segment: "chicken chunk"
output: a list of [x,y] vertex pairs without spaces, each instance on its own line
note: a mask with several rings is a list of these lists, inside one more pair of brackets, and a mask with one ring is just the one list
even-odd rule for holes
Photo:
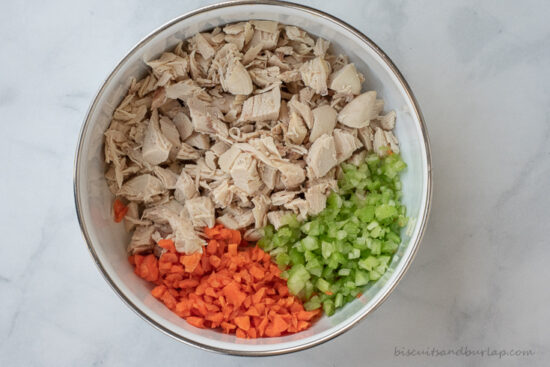
[[355,95],[359,94],[361,90],[361,81],[358,74],[354,64],[351,63],[346,65],[339,70],[331,74],[329,78],[329,88],[339,93],[351,93]]
[[184,140],[188,138],[193,132],[193,125],[191,121],[188,116],[184,113],[183,112],[179,112],[174,116],[173,120],[173,124],[174,123],[180,135],[181,140]]
[[284,220],[285,216],[286,216],[292,213],[292,211],[286,210],[278,210],[276,211],[272,211],[267,213],[267,217],[269,221],[275,228],[277,230],[282,226],[286,224]]
[[191,199],[197,197],[199,193],[191,176],[184,170],[182,170],[176,182],[175,187],[174,196],[176,200],[182,204]]
[[328,94],[327,84],[327,80],[330,72],[330,64],[321,57],[317,57],[303,64],[300,70],[302,80],[306,86],[311,87],[317,93],[323,96]]
[[266,216],[268,208],[269,208],[270,200],[266,195],[261,194],[251,199],[255,207],[251,210],[254,217],[255,224],[255,228],[259,229],[264,227],[267,223],[267,216]]
[[306,126],[302,118],[295,112],[291,112],[289,124],[286,136],[287,139],[294,144],[301,144],[304,140],[306,136],[308,131]]
[[124,197],[130,201],[145,202],[149,201],[155,196],[165,192],[162,182],[157,178],[149,174],[142,174],[131,179],[123,184],[117,195]]
[[338,115],[338,121],[344,125],[354,128],[363,128],[369,125],[370,120],[376,117],[378,114],[375,107],[376,101],[376,91],[369,91],[356,97],[342,109]]
[[147,251],[152,250],[155,244],[151,236],[155,230],[155,226],[149,225],[151,226],[137,226],[132,236],[129,244],[127,248],[127,252],[131,255]]
[[336,152],[336,157],[338,165],[352,156],[353,152],[362,147],[362,144],[359,139],[349,132],[341,129],[335,129],[333,133],[334,140]]
[[157,165],[167,160],[171,149],[172,145],[162,133],[158,124],[158,121],[151,120],[146,130],[142,148],[142,154],[143,160],[152,165]]
[[231,168],[230,173],[235,185],[236,186],[248,194],[251,195],[257,191],[262,184],[262,182],[257,171],[257,161],[248,153],[241,153],[235,160]]
[[273,120],[278,119],[281,100],[281,95],[279,86],[278,86],[269,91],[250,97],[244,102],[241,114],[240,120],[244,122],[249,121],[260,121]]
[[212,201],[209,197],[199,196],[201,197],[196,197],[185,202],[185,208],[192,222],[193,226],[197,228],[208,227],[210,228],[214,226],[215,222],[214,206]]
[[228,135],[228,129],[224,122],[220,121],[223,119],[223,115],[218,108],[210,106],[206,103],[195,98],[191,98],[188,102],[189,107],[194,130],[200,133],[215,134],[219,134],[225,137]]
[[322,184],[317,184],[308,188],[305,193],[305,200],[309,203],[308,212],[309,215],[316,215],[325,209],[326,203],[327,195],[325,195],[325,190]]
[[223,90],[230,93],[234,95],[248,95],[252,93],[253,89],[252,81],[250,76],[248,72],[243,65],[238,59],[234,58],[227,62],[227,65],[223,73],[220,78],[220,80]]
[[323,134],[312,144],[306,157],[306,161],[308,165],[312,170],[316,178],[317,177],[322,177],[332,168],[337,164],[335,141],[333,137],[327,134]]
[[376,128],[374,133],[373,146],[374,151],[380,156],[386,156],[390,150],[395,153],[399,153],[399,147],[397,139],[391,131],[385,131],[380,128]]
[[313,115],[313,127],[310,133],[309,140],[311,142],[313,142],[323,134],[331,134],[336,124],[337,113],[336,110],[328,105],[324,105],[319,107],[318,107],[312,111]]

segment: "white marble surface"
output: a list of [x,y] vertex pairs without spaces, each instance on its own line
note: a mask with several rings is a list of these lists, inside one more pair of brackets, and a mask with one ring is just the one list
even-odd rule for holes
[[[408,79],[423,109],[431,137],[435,186],[431,219],[419,253],[406,276],[383,306],[347,334],[314,349],[285,356],[260,359],[217,355],[180,344],[152,328],[131,311],[112,292],[95,267],[81,237],[74,210],[72,186],[72,164],[79,128],[88,106],[104,77],[134,44],[153,29],[176,16],[210,2],[206,1],[4,1],[0,6],[0,156],[2,160],[0,226],[3,236],[0,263],[0,366],[177,365],[221,365],[350,366],[381,365],[401,366],[548,365],[550,358],[550,250],[548,234],[550,215],[550,106],[550,48],[549,3],[544,1],[373,1],[349,0],[304,2],[338,16],[366,33],[388,53]],[[396,356],[395,348],[410,348],[532,350],[533,357]]]

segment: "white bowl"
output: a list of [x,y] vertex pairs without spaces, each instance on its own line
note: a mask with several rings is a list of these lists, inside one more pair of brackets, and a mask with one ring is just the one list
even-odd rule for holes
[[[392,62],[373,42],[354,28],[334,17],[311,8],[295,4],[271,1],[235,1],[203,8],[175,19],[150,34],[130,51],[107,78],[91,105],[81,131],[75,162],[74,185],[77,214],[86,241],[93,258],[106,280],[127,305],[155,327],[180,341],[209,350],[241,355],[272,355],[301,350],[324,342],[348,330],[381,304],[394,288],[412,261],[422,236],[429,212],[431,193],[430,150],[425,126],[417,103],[406,81]],[[404,201],[411,219],[409,226],[403,233],[403,240],[386,274],[366,290],[361,297],[329,317],[323,317],[308,330],[283,337],[246,340],[214,331],[195,328],[169,310],[150,295],[151,285],[136,276],[127,260],[126,247],[128,236],[121,225],[114,223],[110,214],[112,199],[104,178],[103,134],[109,124],[113,111],[126,93],[131,75],[139,79],[146,74],[147,68],[144,62],[159,56],[162,51],[171,49],[180,41],[198,32],[228,23],[251,19],[266,19],[299,26],[312,34],[330,40],[337,52],[347,54],[366,78],[366,89],[376,90],[384,100],[387,108],[397,110],[396,134],[400,142],[403,157],[408,166],[402,177]]]

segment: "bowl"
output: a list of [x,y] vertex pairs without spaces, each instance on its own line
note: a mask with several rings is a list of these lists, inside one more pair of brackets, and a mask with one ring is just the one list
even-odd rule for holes
[[[203,8],[176,18],[154,31],[135,46],[120,62],[105,80],[90,107],[82,127],[76,154],[74,174],[74,190],[77,214],[84,237],[94,261],[107,282],[129,307],[156,328],[182,342],[212,351],[248,356],[273,355],[302,350],[330,340],[356,325],[384,301],[396,286],[410,265],[419,245],[428,218],[431,195],[431,163],[428,137],[419,107],[407,82],[386,54],[372,41],[353,27],[330,15],[302,5],[276,1],[232,1]],[[151,285],[136,276],[127,260],[126,247],[128,236],[121,225],[114,223],[111,216],[112,195],[109,191],[104,178],[103,134],[110,122],[111,115],[126,93],[130,77],[142,78],[148,71],[144,61],[158,57],[163,51],[173,48],[178,42],[199,32],[228,23],[252,19],[266,19],[299,26],[312,34],[330,40],[335,51],[346,54],[366,79],[366,88],[376,90],[389,108],[397,112],[396,134],[400,142],[403,158],[409,166],[402,176],[404,203],[407,207],[410,219],[408,227],[403,231],[403,240],[383,277],[366,289],[362,296],[338,311],[331,317],[324,316],[308,330],[282,337],[245,340],[211,330],[195,328],[173,313],[150,295]]]

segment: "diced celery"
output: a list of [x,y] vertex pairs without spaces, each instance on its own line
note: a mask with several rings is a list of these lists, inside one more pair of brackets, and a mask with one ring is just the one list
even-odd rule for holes
[[335,308],[339,308],[343,306],[343,295],[341,293],[337,293],[335,297],[334,303],[335,307]]
[[320,307],[321,307],[321,301],[319,297],[318,296],[314,296],[310,298],[304,305],[305,310],[310,311],[317,309]]
[[355,259],[360,257],[361,253],[361,251],[359,249],[355,248],[348,253],[348,259]]
[[369,281],[369,273],[365,272],[366,271],[357,270],[355,273],[355,285],[359,287],[359,286],[363,286],[367,284]]
[[304,288],[306,281],[310,279],[310,274],[302,264],[297,264],[299,265],[294,265],[291,269],[289,273],[289,277],[287,283],[289,290],[292,294],[297,295]]
[[318,240],[314,237],[308,236],[301,240],[302,243],[304,248],[307,250],[311,251],[315,250],[319,248]]
[[323,302],[323,310],[327,316],[329,316],[333,315],[335,310],[334,303],[333,301],[329,299]]
[[396,217],[398,214],[397,210],[395,207],[388,204],[383,204],[375,208],[375,215],[378,221],[379,220],[383,220]]
[[290,261],[293,265],[304,264],[305,262],[304,255],[297,250],[296,248],[292,248],[289,252]]
[[338,273],[339,276],[346,276],[350,274],[351,270],[347,268],[343,268],[339,270]]
[[378,259],[372,256],[367,257],[367,258],[359,260],[358,264],[360,268],[362,268],[366,270],[371,271],[377,266],[379,265],[379,263]]
[[335,248],[335,247],[334,243],[328,242],[323,241],[321,245],[321,249],[323,258],[328,259],[331,255]]
[[329,283],[325,280],[322,278],[318,278],[316,283],[316,287],[322,292],[325,293],[329,291],[330,287],[330,283]]

